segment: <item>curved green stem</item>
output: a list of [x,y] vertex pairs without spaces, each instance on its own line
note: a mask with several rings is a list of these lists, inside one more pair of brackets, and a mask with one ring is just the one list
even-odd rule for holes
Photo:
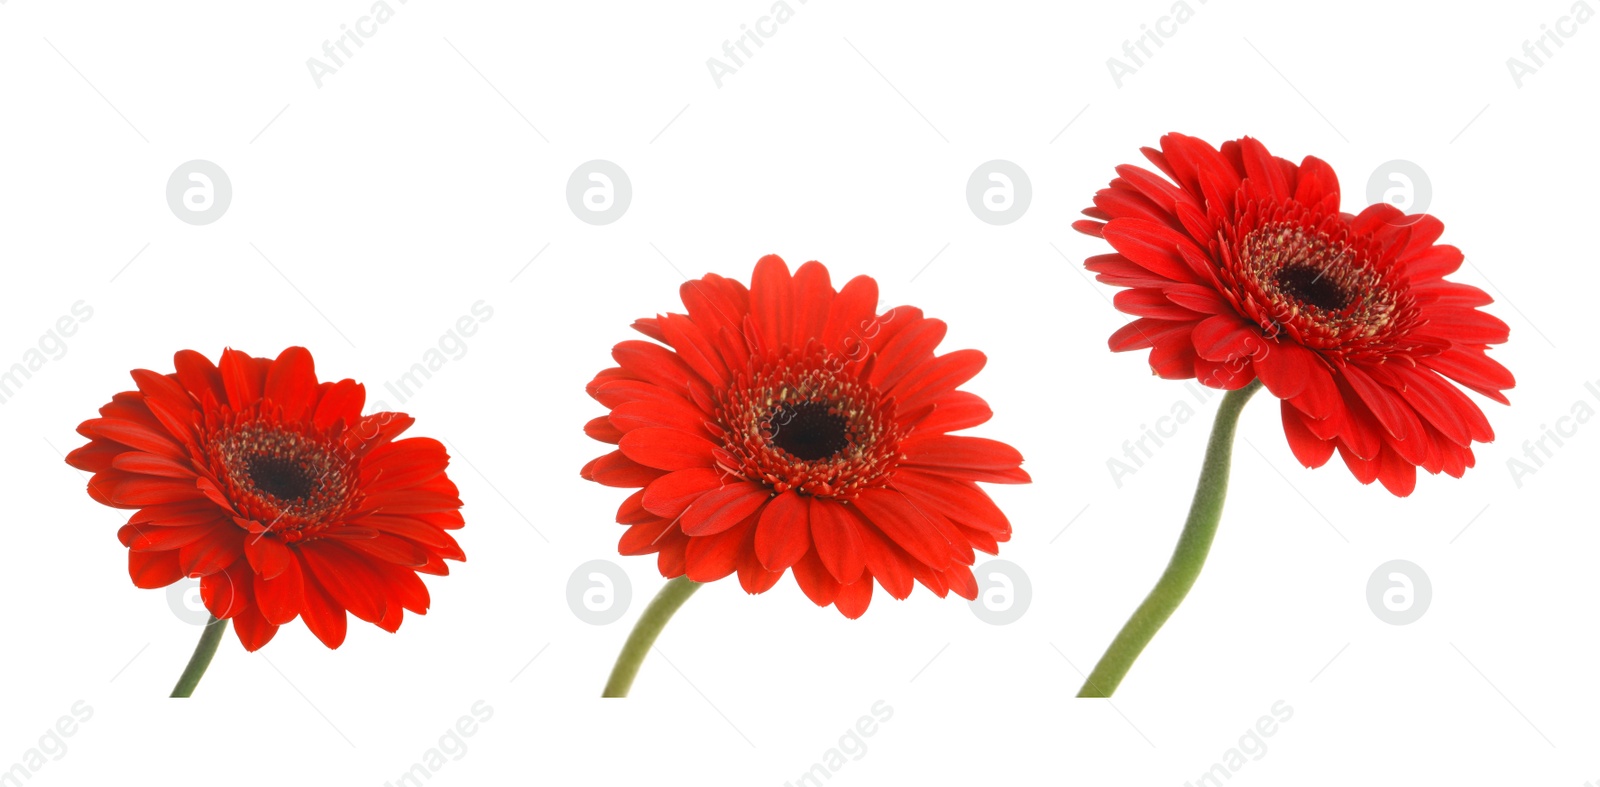
[[667,623],[682,605],[702,585],[682,575],[669,581],[647,607],[626,641],[618,658],[602,695],[607,698],[626,697],[644,659]]
[[173,690],[171,698],[190,698],[194,690],[210,664],[217,650],[228,625],[227,621],[211,616],[206,623],[201,637],[191,658]]
[[1126,623],[1086,680],[1077,697],[1110,697],[1144,649],[1185,598],[1201,573],[1220,520],[1226,495],[1233,443],[1239,416],[1248,399],[1262,387],[1257,379],[1245,387],[1226,394],[1217,412],[1188,518],[1168,566],[1152,590]]

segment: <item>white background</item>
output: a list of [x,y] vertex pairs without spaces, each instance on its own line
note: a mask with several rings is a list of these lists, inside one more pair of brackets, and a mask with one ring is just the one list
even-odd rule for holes
[[[1585,425],[1518,487],[1506,464],[1581,399],[1600,412],[1583,383],[1600,379],[1594,334],[1594,93],[1600,24],[1584,24],[1518,87],[1505,62],[1570,11],[1567,0],[1526,4],[1191,2],[1193,15],[1118,87],[1105,62],[1173,9],[1169,1],[940,6],[810,0],[718,88],[705,62],[770,10],[766,0],[681,4],[459,4],[411,0],[319,88],[305,66],[369,3],[0,4],[1,366],[17,362],[80,299],[94,315],[0,410],[5,625],[0,770],[18,762],[77,700],[94,711],[28,785],[151,781],[381,785],[405,774],[480,699],[494,715],[427,784],[782,784],[799,778],[881,699],[894,713],[826,783],[1182,785],[1203,775],[1280,699],[1295,713],[1228,784],[1579,784],[1600,780],[1593,485],[1600,425]],[[1014,625],[988,626],[959,599],[877,597],[859,622],[810,605],[790,580],[755,598],[728,581],[704,589],[669,627],[626,703],[595,699],[628,628],[661,582],[651,558],[618,558],[613,513],[624,494],[580,480],[577,468],[603,451],[580,427],[603,410],[582,391],[634,318],[678,308],[677,284],[710,271],[741,278],[765,252],[878,278],[887,306],[910,302],[951,325],[944,349],[982,348],[990,365],[970,386],[997,414],[976,432],[1017,445],[1036,484],[991,489],[1016,526],[1001,554],[1032,578],[1031,607]],[[1125,321],[1079,264],[1108,247],[1068,228],[1113,171],[1173,129],[1218,142],[1249,133],[1292,161],[1314,153],[1340,172],[1347,211],[1367,205],[1366,180],[1385,161],[1414,161],[1431,179],[1433,211],[1471,263],[1456,277],[1490,291],[1512,339],[1492,354],[1518,375],[1510,407],[1483,402],[1498,435],[1463,481],[1425,476],[1407,500],[1358,484],[1338,462],[1310,472],[1292,459],[1268,394],[1245,410],[1227,512],[1204,576],[1110,702],[1070,700],[1086,671],[1164,566],[1185,512],[1216,396],[1120,489],[1105,464],[1189,391],[1149,376],[1143,354],[1109,354],[1105,337]],[[255,655],[229,636],[192,702],[164,700],[199,634],[159,592],[132,588],[115,531],[126,515],[95,505],[60,455],[80,443],[73,430],[141,367],[169,371],[175,349],[273,355],[290,343],[310,346],[324,378],[352,377],[418,421],[412,433],[449,440],[469,526],[458,533],[469,560],[429,583],[435,605],[392,636],[354,621],[345,646],[328,652],[297,621]],[[1432,577],[1433,605],[1417,624],[1391,627],[1368,610],[1365,583],[1381,562],[1411,559]],[[615,625],[587,625],[567,607],[567,577],[590,559],[612,559],[632,577],[633,608]],[[616,162],[632,178],[633,204],[610,226],[582,224],[565,202],[567,176],[591,158]],[[206,227],[178,222],[164,198],[168,175],[192,158],[217,162],[234,186],[227,214]],[[968,175],[991,158],[1017,162],[1034,186],[1026,215],[1005,227],[979,222],[965,201]],[[403,405],[383,392],[481,299],[494,310],[467,347]]]

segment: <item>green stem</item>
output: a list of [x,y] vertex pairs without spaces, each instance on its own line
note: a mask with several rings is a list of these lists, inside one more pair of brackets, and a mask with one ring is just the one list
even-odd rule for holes
[[206,623],[201,637],[191,658],[173,690],[171,698],[190,698],[194,690],[210,664],[219,646],[227,627],[227,621],[211,616]]
[[702,585],[682,575],[669,581],[647,607],[626,641],[618,658],[602,695],[607,698],[626,697],[644,659],[667,623],[682,605]]
[[1110,697],[1144,649],[1185,598],[1200,574],[1219,524],[1226,496],[1233,442],[1239,416],[1245,404],[1263,385],[1257,379],[1245,387],[1226,394],[1217,412],[1188,518],[1168,566],[1153,589],[1124,626],[1083,685],[1078,697]]

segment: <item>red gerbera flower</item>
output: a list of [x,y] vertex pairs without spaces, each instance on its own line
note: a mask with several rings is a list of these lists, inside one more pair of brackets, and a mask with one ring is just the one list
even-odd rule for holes
[[1505,342],[1510,329],[1500,320],[1477,309],[1493,301],[1476,287],[1444,280],[1464,261],[1457,247],[1436,244],[1444,225],[1429,215],[1409,215],[1383,202],[1354,215],[1341,212],[1338,180],[1328,164],[1309,155],[1298,165],[1269,154],[1260,142],[1248,137],[1222,144],[1220,151],[1195,138],[1171,133],[1144,153],[1172,182],[1134,165],[1117,168],[1120,177],[1100,192],[1075,229],[1107,240],[1118,253],[1091,257],[1085,264],[1104,283],[1128,288],[1115,296],[1116,308],[1138,318],[1111,335],[1113,351],[1149,349],[1151,369],[1165,379],[1197,378],[1204,385],[1233,390],[1259,379],[1279,399],[1284,428],[1292,451],[1305,467],[1321,467],[1336,450],[1362,484],[1378,480],[1395,495],[1408,496],[1415,486],[1415,468],[1459,477],[1475,463],[1470,444],[1494,439],[1483,412],[1450,381],[1504,404],[1515,379],[1485,353],[1489,345]]
[[832,605],[849,618],[859,617],[869,605],[874,580],[896,599],[906,598],[916,580],[943,598],[951,590],[971,600],[978,590],[970,569],[976,549],[993,554],[1012,532],[1010,522],[975,482],[1026,483],[1020,454],[1009,445],[982,438],[946,434],[986,422],[993,413],[980,397],[955,389],[978,373],[987,359],[975,349],[934,355],[947,326],[909,306],[878,314],[876,281],[860,275],[835,292],[824,265],[809,261],[792,275],[781,258],[767,255],[756,266],[750,286],[712,274],[679,289],[687,313],[640,319],[633,328],[659,342],[627,341],[614,346],[616,366],[597,374],[587,391],[611,411],[586,425],[588,435],[619,448],[586,464],[582,476],[609,486],[640,489],[624,501],[616,519],[629,527],[618,545],[622,555],[657,553],[662,576],[709,582],[736,572],[746,592],[764,593],[791,568],[801,589],[818,606]]
[[218,366],[196,351],[179,351],[174,358],[176,374],[132,371],[138,390],[119,393],[77,431],[91,441],[68,455],[68,464],[94,474],[87,487],[93,500],[115,508],[138,509],[117,534],[129,551],[129,573],[138,588],[160,588],[185,577],[200,577],[201,600],[215,617],[230,620],[246,650],[259,649],[297,615],[328,648],[338,648],[346,636],[346,611],[393,633],[407,610],[424,615],[430,594],[416,572],[448,574],[444,560],[465,560],[448,530],[463,526],[456,486],[444,474],[449,460],[442,444],[430,438],[394,439],[414,422],[406,414],[385,412],[362,417],[365,387],[349,379],[318,383],[309,351],[291,346],[273,360],[226,349]]

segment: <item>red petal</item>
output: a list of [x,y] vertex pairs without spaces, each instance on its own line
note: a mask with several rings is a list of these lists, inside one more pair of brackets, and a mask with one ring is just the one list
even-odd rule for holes
[[811,547],[811,509],[807,499],[792,491],[786,491],[771,500],[762,513],[755,533],[753,549],[762,566],[771,571],[781,572],[797,563]]
[[890,390],[902,379],[916,368],[932,359],[934,350],[943,339],[947,331],[946,323],[935,319],[923,319],[909,323],[894,336],[874,358],[868,382],[872,385],[884,390]]
[[738,559],[738,573],[741,586],[747,593],[754,594],[763,593],[772,588],[783,575],[785,571],[770,571],[763,566],[757,557],[753,549],[747,549],[740,552]]
[[1335,449],[1333,441],[1324,440],[1316,436],[1304,422],[1305,416],[1288,402],[1280,402],[1280,410],[1286,436],[1291,449],[1298,461],[1307,468],[1320,467],[1328,461]]
[[181,350],[174,355],[174,364],[178,380],[197,401],[204,403],[206,394],[211,394],[219,404],[226,401],[226,392],[220,372],[210,360],[200,353],[190,350]]
[[135,451],[129,451],[118,454],[111,463],[112,467],[130,473],[181,479],[190,479],[188,486],[192,486],[192,479],[199,477],[190,463],[155,454]]
[[[144,475],[119,475],[109,493],[117,504],[124,507],[139,507],[195,500],[204,496],[196,484],[195,477],[181,478],[166,478]],[[103,477],[110,474],[103,474],[96,477],[102,486],[111,479]]]
[[826,606],[832,604],[839,593],[840,585],[822,564],[815,551],[810,551],[801,560],[794,564],[792,571],[797,583],[808,598],[818,606]]
[[650,342],[634,340],[619,343],[613,348],[612,356],[623,369],[641,379],[672,391],[687,392],[690,378],[695,374],[672,350]]
[[1231,314],[1218,314],[1195,324],[1191,335],[1197,354],[1202,358],[1214,361],[1228,361],[1255,356],[1266,352],[1265,342],[1253,327]]
[[264,397],[282,407],[284,418],[291,422],[299,422],[310,408],[314,401],[317,385],[312,356],[304,347],[290,347],[285,349],[271,365],[265,382]]
[[325,430],[342,420],[347,424],[353,424],[360,420],[360,411],[364,404],[365,395],[364,386],[356,383],[352,380],[346,379],[332,384],[326,389],[316,407],[312,420],[315,429]]
[[302,617],[310,631],[329,648],[338,648],[343,642],[346,636],[348,622],[345,610],[311,576],[306,576],[303,587],[304,601]]
[[864,343],[867,337],[863,333],[871,324],[875,315],[879,295],[876,281],[866,276],[857,276],[846,283],[835,298],[829,310],[827,328],[822,335],[822,343],[828,350],[839,354],[850,360],[863,360],[866,349]]
[[937,435],[929,437],[907,439],[900,445],[907,456],[901,466],[921,468],[928,472],[998,483],[1027,483],[1028,475],[1018,467],[1023,460],[1019,452],[1007,444],[985,438],[947,435]]
[[176,550],[193,543],[211,534],[219,527],[227,528],[232,526],[225,524],[219,525],[214,522],[200,525],[173,527],[143,526],[131,524],[123,526],[119,531],[119,537],[127,536],[125,545],[136,551],[144,552]]
[[100,418],[85,421],[79,427],[79,431],[89,436],[103,437],[133,448],[183,461],[188,460],[188,454],[165,431],[158,431],[144,424],[122,418]]
[[1181,282],[1201,282],[1179,251],[1180,246],[1194,247],[1193,241],[1169,227],[1146,219],[1134,218],[1119,218],[1107,224],[1100,233],[1115,249],[1130,261],[1166,279]]
[[1472,440],[1486,441],[1493,439],[1493,432],[1477,406],[1453,386],[1440,379],[1436,373],[1426,369],[1408,369],[1400,372],[1405,385],[1400,394],[1421,416],[1429,421],[1443,436],[1460,445],[1469,445]]
[[722,474],[708,467],[694,467],[665,474],[653,480],[643,489],[642,505],[649,513],[675,520],[700,496],[725,484]]
[[657,558],[659,572],[666,578],[672,578],[684,575],[685,571],[685,552],[689,538],[679,530],[672,530],[664,534],[658,543]]
[[156,373],[148,370],[138,369],[131,373],[144,398],[144,404],[167,432],[187,442],[193,438],[192,425],[195,421],[196,410],[194,401],[180,383],[170,376]]
[[361,463],[360,476],[369,493],[420,485],[433,479],[445,472],[450,459],[443,444],[431,438],[414,437],[385,444],[373,450]]
[[930,504],[957,524],[996,534],[1009,534],[1012,529],[1010,522],[988,495],[974,483],[935,475],[903,470],[894,477],[893,487]]
[[1405,259],[1405,269],[1414,281],[1420,282],[1439,279],[1458,270],[1464,261],[1464,256],[1460,250],[1453,246],[1444,245],[1430,247]]
[[1096,273],[1096,281],[1119,287],[1159,288],[1171,281],[1132,262],[1120,254],[1114,253],[1093,256],[1085,259],[1084,268]]
[[1509,340],[1509,326],[1499,319],[1487,313],[1473,309],[1436,307],[1428,310],[1425,316],[1426,322],[1417,332],[1441,337],[1453,343],[1465,345],[1499,344]]
[[1344,378],[1351,388],[1368,407],[1391,437],[1405,439],[1408,435],[1405,414],[1401,412],[1403,405],[1396,394],[1378,383],[1357,365],[1351,364],[1342,369]]
[[424,521],[423,515],[404,516],[380,514],[373,514],[354,521],[359,525],[406,538],[432,548],[454,552],[459,550],[454,539],[437,525]]
[[1367,461],[1376,460],[1384,441],[1384,428],[1356,394],[1349,390],[1348,384],[1341,383],[1341,391],[1344,392],[1345,414],[1339,434],[1341,445],[1357,458]]
[[364,621],[375,623],[384,617],[386,605],[384,595],[364,569],[365,561],[344,547],[325,540],[308,542],[299,552],[315,581],[340,605]]
[[843,584],[853,583],[861,577],[865,564],[861,549],[861,539],[854,515],[845,509],[844,505],[836,501],[807,498],[807,503],[812,540],[818,557],[833,577]]
[[214,527],[206,536],[178,550],[179,565],[185,576],[201,576],[224,570],[243,556],[244,532],[233,528]]
[[[1320,372],[1306,376],[1303,390],[1296,396],[1289,400],[1299,410],[1313,420],[1326,421],[1337,418],[1344,410],[1343,397],[1327,366],[1319,361],[1316,367]],[[1256,372],[1259,377],[1261,368],[1257,367]]]
[[756,523],[755,517],[747,517],[744,521],[731,528],[711,535],[691,538],[685,550],[685,571],[689,579],[699,582],[709,582],[721,579],[733,573],[737,566],[739,554],[747,547]]
[[647,554],[659,551],[663,535],[669,532],[677,534],[673,520],[660,518],[630,526],[618,542],[619,555],[631,556]]
[[283,571],[270,580],[257,573],[252,580],[257,605],[266,620],[277,625],[286,624],[301,614],[302,610],[307,606],[304,573],[300,560],[291,555],[291,559]]
[[247,537],[244,548],[245,555],[254,571],[267,579],[275,578],[284,572],[295,560],[289,548],[276,538],[253,534]]
[[976,599],[978,592],[978,585],[969,566],[956,565],[941,573],[942,578],[949,588],[959,596],[970,601]]
[[252,594],[248,586],[251,576],[247,565],[236,563],[227,570],[204,576],[200,581],[200,593],[202,602],[213,617],[221,619],[231,618],[237,615],[250,605]]
[[1295,201],[1308,206],[1314,206],[1325,200],[1331,200],[1334,209],[1339,205],[1340,190],[1335,171],[1325,162],[1313,156],[1306,156],[1301,162],[1297,175],[1297,182],[1295,188]]
[[680,527],[685,534],[691,536],[703,536],[721,532],[732,527],[755,512],[769,499],[770,491],[764,487],[750,482],[736,482],[701,495],[680,517]]
[[720,447],[699,436],[673,429],[647,427],[633,430],[624,435],[619,444],[621,451],[629,458],[643,465],[669,471],[681,470],[694,467],[711,467],[713,463],[713,453]]
[[184,577],[184,573],[179,564],[177,551],[159,552],[137,552],[129,551],[128,556],[129,575],[136,587],[147,589],[166,587]]
[[358,419],[344,435],[343,439],[346,445],[358,458],[389,442],[407,429],[414,423],[414,419],[404,413],[380,412]]
[[1456,381],[1470,389],[1503,404],[1509,404],[1508,400],[1501,391],[1513,387],[1515,383],[1512,374],[1497,362],[1487,357],[1482,350],[1471,350],[1454,348],[1444,353],[1426,359],[1422,362],[1439,373]]
[[[612,426],[624,432],[644,427],[665,427],[704,437],[709,436],[707,415],[686,401],[674,396],[663,396],[658,400],[636,400],[619,403],[611,411],[609,419]],[[649,386],[652,390],[661,391],[658,387]]]
[[808,261],[796,270],[792,279],[793,305],[793,330],[788,338],[791,347],[803,348],[808,340],[821,338],[824,334],[835,294],[826,267],[815,261]]
[[248,606],[232,619],[236,635],[247,652],[253,652],[260,649],[274,637],[279,627],[267,621],[254,606]]
[[1210,285],[1170,283],[1160,288],[1166,299],[1179,306],[1197,313],[1211,315],[1231,314],[1233,307]]
[[1001,539],[1009,539],[1009,534],[1002,535],[998,540],[995,534],[970,528],[957,523],[957,527],[962,535],[967,538],[973,549],[992,555],[998,554],[998,544]]
[[713,343],[692,320],[683,315],[669,314],[662,319],[663,340],[675,349],[679,358],[701,377],[716,386],[723,386],[727,383],[728,370]]
[[[679,293],[691,319],[706,332],[719,332],[725,329],[738,330],[745,315],[749,313],[749,294],[742,283],[713,274],[708,274],[700,279],[687,281],[680,285]],[[747,356],[747,352],[739,354]]]
[[590,462],[583,470],[584,477],[604,485],[625,488],[643,487],[666,474],[660,470],[642,465],[628,458],[620,450],[609,453]]
[[954,555],[954,549],[929,520],[898,491],[886,489],[869,489],[861,492],[855,502],[864,517],[915,559],[934,568],[943,568],[950,563]]
[[255,359],[240,351],[225,348],[219,368],[230,406],[237,411],[257,403],[261,397],[263,377],[256,373]]
[[1206,315],[1178,305],[1169,300],[1161,290],[1149,289],[1131,289],[1118,292],[1113,298],[1114,307],[1124,313],[1140,317],[1173,321],[1195,321],[1204,319]]
[[687,397],[688,391],[680,388],[669,389],[655,383],[634,379],[609,379],[603,382],[592,384],[592,394],[597,401],[609,408],[615,408],[628,402],[642,402],[693,407]]
[[1178,187],[1143,168],[1131,165],[1120,165],[1114,169],[1122,180],[1160,209],[1162,213],[1171,214],[1177,203],[1192,201],[1191,197]]
[[915,425],[921,433],[935,434],[963,429],[983,424],[992,417],[992,410],[982,398],[969,392],[955,391],[941,397],[934,402],[932,412]]
[[862,521],[860,531],[862,554],[869,573],[876,579],[894,599],[903,599],[908,597],[914,587],[912,574],[909,567],[910,558],[875,527],[868,522]]
[[955,524],[937,508],[919,502],[916,498],[908,496],[906,499],[939,534],[944,541],[949,544],[952,557],[958,563],[970,565],[975,561],[975,553],[970,543]]
[[1302,346],[1289,341],[1277,341],[1267,345],[1262,353],[1255,356],[1253,364],[1256,374],[1268,390],[1281,399],[1290,399],[1300,395],[1307,387],[1309,378],[1317,374],[1327,375],[1326,366],[1316,354]]
[[910,412],[954,390],[978,374],[986,364],[986,356],[978,350],[959,350],[929,360],[897,383],[894,389],[884,392],[899,401],[899,407],[902,412]]
[[1379,458],[1379,480],[1388,491],[1399,497],[1409,496],[1415,488],[1416,476],[1416,467],[1402,458],[1391,448],[1386,447]]
[[108,440],[96,439],[71,451],[66,458],[66,463],[77,469],[92,473],[99,473],[111,468],[117,456],[128,451],[127,447]]
[[1290,197],[1291,193],[1282,161],[1271,155],[1259,141],[1249,137],[1243,137],[1238,143],[1248,180],[1255,194],[1280,200]]
[[948,597],[949,585],[942,572],[920,563],[910,563],[910,568],[916,580],[940,598]]
[[[403,609],[420,615],[425,614],[430,607],[431,597],[424,582],[415,572],[405,567],[386,563],[372,563],[371,568],[379,577],[390,601],[389,606],[391,613]],[[399,614],[394,616],[394,625],[398,627]]]
[[444,491],[418,487],[382,490],[371,493],[362,502],[360,512],[382,512],[390,514],[413,514],[426,513],[439,510],[461,508],[462,502],[457,495]]
[[836,608],[846,617],[853,620],[861,617],[869,606],[872,594],[873,582],[870,576],[863,578],[856,582],[841,587],[834,601]]
[[1149,367],[1162,379],[1187,379],[1196,377],[1195,362],[1198,357],[1187,330],[1180,333],[1175,331],[1169,338],[1165,338],[1154,345],[1149,356]]
[[[430,554],[420,546],[408,540],[387,534],[380,533],[376,537],[353,539],[340,539],[345,546],[368,557],[384,563],[401,567],[414,568],[426,565]],[[339,535],[336,530],[331,536],[338,539]]]
[[790,273],[784,261],[776,255],[766,255],[759,260],[753,272],[750,288],[750,310],[764,351],[771,352],[783,347],[791,334],[795,325]]
[[209,500],[195,500],[176,503],[162,504],[144,507],[129,518],[129,524],[136,524],[163,527],[175,527],[229,521],[228,515]]

